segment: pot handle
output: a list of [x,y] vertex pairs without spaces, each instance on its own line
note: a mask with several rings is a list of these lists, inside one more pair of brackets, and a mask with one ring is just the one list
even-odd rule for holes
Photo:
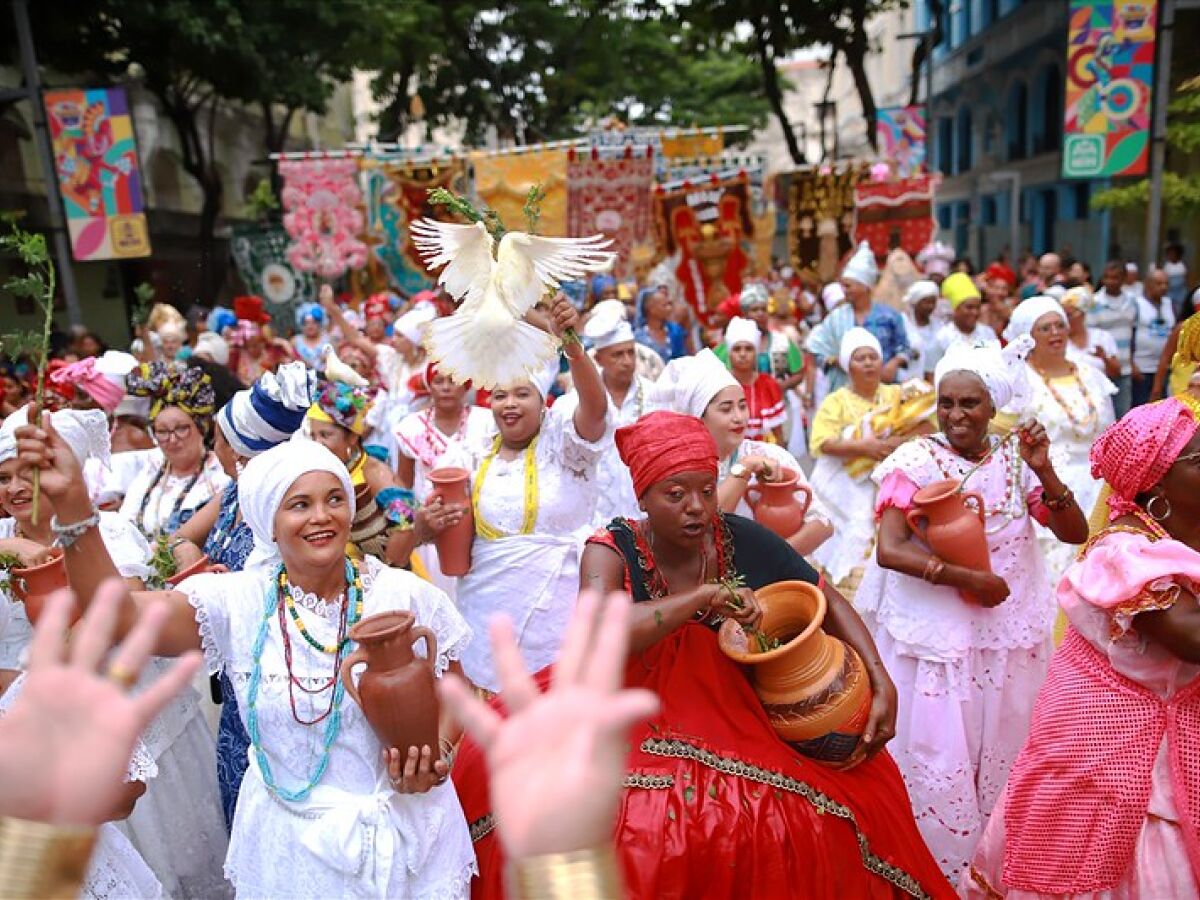
[[811,488],[807,485],[797,484],[795,488],[795,493],[805,495],[802,504],[805,516],[811,505],[812,495]]
[[426,642],[427,656],[427,660],[436,672],[436,662],[438,645],[436,636],[432,630],[424,626],[413,626],[409,631],[410,643],[415,644],[417,640],[424,638]]
[[[977,514],[981,523],[986,526],[985,507],[982,497],[978,492],[969,492],[963,494],[962,499],[963,505]],[[974,501],[973,504],[968,501]]]
[[906,512],[906,520],[911,530],[923,541],[927,544],[926,533],[926,527],[928,518],[921,508],[917,507]]
[[355,664],[368,661],[365,647],[359,646],[342,662],[339,672],[340,677],[346,691],[360,708],[362,707],[359,691],[353,681],[351,670]]

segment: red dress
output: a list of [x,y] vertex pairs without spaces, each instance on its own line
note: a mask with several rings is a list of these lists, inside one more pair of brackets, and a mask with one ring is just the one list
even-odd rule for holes
[[743,387],[747,402],[747,421],[745,437],[753,439],[763,439],[776,428],[782,426],[786,421],[786,410],[784,398],[779,384],[773,376],[767,373],[759,372],[754,382]]
[[[744,673],[718,649],[715,632],[700,622],[687,624],[629,661],[625,683],[655,691],[663,701],[659,715],[634,729],[616,834],[629,898],[690,897],[867,898],[955,896],[917,832],[899,770],[885,751],[850,771],[837,771],[803,757],[776,736]],[[483,757],[469,741],[461,749],[452,774],[475,842],[481,875],[473,884],[473,897],[503,897],[503,857],[490,811]],[[762,526],[730,516],[733,556],[746,544],[746,556],[763,556],[747,544],[765,542]],[[590,540],[616,549],[611,533],[602,532]],[[813,571],[794,554],[796,564],[786,577]],[[745,573],[752,588],[781,578],[756,579]],[[639,549],[650,562],[648,547],[639,540]]]

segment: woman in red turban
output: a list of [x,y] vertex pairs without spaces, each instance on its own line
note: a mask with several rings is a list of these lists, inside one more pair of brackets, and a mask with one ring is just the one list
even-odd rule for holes
[[[875,697],[862,744],[847,769],[835,769],[803,756],[776,735],[745,674],[718,648],[715,626],[723,615],[753,625],[760,615],[753,590],[784,579],[818,583],[817,573],[780,538],[749,519],[719,512],[717,500],[717,449],[705,425],[694,417],[657,411],[616,432],[617,449],[631,472],[645,520],[617,519],[589,540],[581,566],[581,585],[602,591],[627,590],[635,598],[627,685],[655,690],[662,702],[660,714],[634,729],[616,835],[628,897],[949,897],[954,895],[918,834],[900,774],[883,746],[893,733],[896,694],[860,618],[834,589],[823,586],[828,603],[825,630],[853,646],[866,663]],[[481,754],[470,743],[461,750],[453,774],[471,828],[481,872],[475,897],[502,896],[503,861],[491,818]],[[730,608],[721,580],[744,577],[741,609]]]

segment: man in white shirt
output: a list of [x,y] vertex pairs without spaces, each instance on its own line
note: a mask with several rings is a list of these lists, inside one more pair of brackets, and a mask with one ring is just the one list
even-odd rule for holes
[[1138,315],[1138,305],[1135,297],[1126,291],[1124,285],[1124,264],[1114,260],[1105,265],[1101,279],[1101,289],[1095,294],[1095,302],[1088,314],[1088,326],[1110,333],[1114,341],[1121,367],[1121,373],[1114,381],[1119,391],[1114,398],[1114,409],[1118,419],[1130,409],[1132,401],[1132,385],[1135,373],[1140,374],[1134,365],[1133,352]]
[[1144,285],[1144,293],[1136,295],[1138,314],[1136,340],[1133,355],[1133,371],[1131,393],[1132,406],[1144,405],[1150,400],[1154,379],[1161,355],[1175,322],[1174,306],[1168,293],[1169,281],[1165,272],[1159,268],[1152,268],[1147,274]]

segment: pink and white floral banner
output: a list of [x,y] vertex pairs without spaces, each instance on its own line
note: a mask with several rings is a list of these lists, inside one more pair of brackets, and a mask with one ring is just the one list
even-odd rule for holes
[[303,159],[281,161],[278,166],[285,185],[281,196],[284,209],[283,224],[291,240],[287,253],[289,262],[299,271],[313,273],[324,279],[338,278],[348,269],[361,269],[367,262],[368,248],[358,237],[364,229],[363,198],[357,180],[359,165],[357,159]]

